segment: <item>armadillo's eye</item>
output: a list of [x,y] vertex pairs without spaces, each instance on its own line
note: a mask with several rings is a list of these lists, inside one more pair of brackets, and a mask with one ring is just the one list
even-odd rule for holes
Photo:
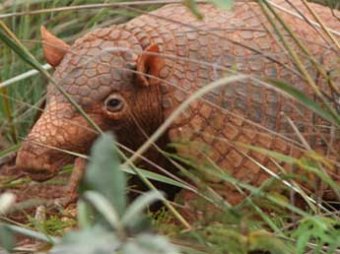
[[111,95],[105,100],[105,104],[106,110],[107,110],[111,112],[116,112],[121,110],[122,108],[123,110],[124,102],[124,101],[122,97],[116,94],[112,95]]

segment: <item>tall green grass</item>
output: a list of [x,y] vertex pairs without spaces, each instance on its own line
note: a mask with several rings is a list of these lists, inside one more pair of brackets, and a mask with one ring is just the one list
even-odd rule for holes
[[[51,244],[53,253],[75,253],[81,249],[82,253],[96,253],[86,244],[96,238],[94,251],[103,250],[112,254],[114,245],[120,247],[120,253],[176,253],[180,251],[184,253],[255,253],[260,250],[275,253],[336,253],[340,243],[339,214],[331,207],[311,202],[307,194],[302,194],[309,206],[304,210],[292,203],[276,188],[278,181],[271,179],[261,186],[257,187],[241,183],[213,166],[206,173],[223,182],[235,185],[242,191],[252,193],[240,205],[233,207],[228,204],[216,193],[203,176],[192,175],[183,165],[182,171],[199,187],[176,181],[134,168],[132,162],[140,156],[162,133],[171,122],[193,101],[213,89],[232,81],[253,77],[238,75],[214,82],[196,93],[185,102],[164,124],[123,166],[119,166],[109,137],[102,138],[97,148],[99,152],[93,158],[91,177],[86,179],[87,183],[77,208],[78,215],[77,222],[81,231],[68,233],[62,238],[57,238],[69,224],[56,217],[47,218],[43,223],[32,220],[28,225],[2,225],[0,232],[1,245],[11,250],[14,246],[13,231]],[[128,9],[100,8],[96,1],[75,0],[59,1],[30,0],[32,1],[6,1],[0,5],[1,34],[9,37],[15,46],[8,47],[9,43],[0,45],[1,82],[0,87],[0,136],[7,140],[6,146],[0,152],[0,158],[4,158],[16,149],[41,110],[48,80],[37,72],[33,72],[24,55],[12,50],[19,45],[15,38],[38,60],[37,67],[41,69],[44,62],[39,38],[40,25],[47,26],[58,36],[68,42],[72,41],[95,27],[105,26],[125,21],[139,14]],[[159,235],[151,234],[144,229],[150,229],[142,208],[157,198],[165,199],[156,192],[147,193],[128,208],[125,193],[125,175],[119,173],[121,169],[131,174],[140,174],[145,180],[152,179],[161,180],[191,190],[200,197],[189,203],[189,210],[201,219],[188,223],[181,215],[181,197],[174,203],[166,203],[173,213],[169,213],[167,209],[160,210],[157,215],[152,214],[150,223],[161,233],[169,236],[173,244]],[[297,100],[310,109],[339,127],[339,112],[327,102],[328,108],[322,107],[285,83],[271,80],[269,83]],[[253,147],[257,151],[292,164],[299,164],[319,173],[320,167],[312,156],[302,161],[280,154]],[[109,152],[104,159],[114,165],[115,172],[97,172],[101,163],[99,154]],[[9,196],[0,196],[0,213],[9,209],[13,202]],[[339,186],[320,172],[320,177],[338,192]],[[147,5],[140,2],[139,7],[146,11],[155,8],[159,5]],[[73,6],[95,4],[90,8],[69,9]],[[193,162],[180,161],[189,167],[199,167]],[[197,14],[194,1],[185,1]],[[287,191],[299,191],[298,187],[288,186]],[[112,179],[112,184],[102,183],[102,179]],[[174,159],[183,160],[175,155],[169,155]],[[230,1],[215,1],[220,5]],[[336,2],[324,1],[325,4],[336,4]],[[9,31],[16,36],[10,38]],[[0,183],[0,187],[9,186]],[[303,66],[299,65],[303,74]]]

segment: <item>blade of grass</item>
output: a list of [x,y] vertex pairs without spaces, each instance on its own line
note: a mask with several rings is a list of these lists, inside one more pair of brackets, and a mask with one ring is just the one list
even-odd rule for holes
[[[28,15],[34,15],[38,14],[55,12],[80,10],[89,9],[91,10],[99,8],[109,8],[118,7],[116,8],[127,6],[136,6],[154,4],[164,4],[177,3],[181,3],[184,1],[180,0],[152,0],[150,1],[131,1],[115,3],[90,4],[78,5],[63,7],[58,7],[54,8],[37,10],[24,12],[15,12],[3,14],[0,15],[0,19]],[[203,3],[207,1],[202,0],[196,0],[197,3],[201,2]]]
[[319,24],[322,29],[332,41],[337,47],[339,49],[340,49],[340,45],[337,39],[330,33],[328,28],[325,25],[320,18],[316,13],[310,6],[307,2],[306,0],[302,0],[303,3],[308,10]]
[[[3,88],[15,83],[21,81],[25,79],[33,76],[39,73],[39,71],[35,69],[33,69],[31,70],[16,76],[10,79],[6,80],[2,82],[0,82],[0,88]],[[46,65],[42,65],[42,69],[43,67],[46,71],[47,70],[51,69],[51,66],[48,64],[44,64]]]
[[150,205],[155,201],[164,199],[163,195],[158,191],[150,191],[140,196],[135,200],[133,202],[128,208],[122,218],[121,224],[122,223],[125,227],[129,226],[132,226],[135,221],[141,216],[143,211]]
[[299,102],[307,108],[314,112],[321,117],[326,120],[336,125],[336,126],[340,126],[340,116],[337,114],[333,114],[329,111],[323,108],[317,103],[313,100],[311,99],[307,96],[301,91],[297,89],[292,85],[280,80],[271,79],[267,79],[268,83],[269,84],[283,92],[293,98],[297,101]]
[[224,172],[218,171],[219,172],[214,171],[210,171],[212,172],[209,172],[212,176],[217,177],[222,180],[233,185],[238,186],[241,188],[250,192],[257,196],[259,196],[268,200],[281,207],[286,208],[295,213],[301,216],[306,216],[309,214],[308,213],[297,207],[288,203],[283,201],[275,196],[269,193],[262,191],[261,188],[255,187],[249,184],[241,182],[237,179],[229,175]]
[[[281,25],[286,28],[283,24],[284,23],[280,17],[270,5],[267,1],[260,0],[259,3],[263,13],[272,26],[275,32],[278,36],[283,45],[287,50],[299,71],[307,82],[311,87],[327,108],[330,113],[340,122],[340,117],[335,110],[330,104],[329,102],[321,92],[319,88],[304,65],[297,53],[292,47],[274,22],[274,19],[270,15],[271,12],[276,19],[280,21]],[[289,33],[289,29],[287,32]]]
[[[260,153],[271,157],[280,161],[285,162],[291,165],[296,165],[301,168],[309,172],[312,172],[316,174],[320,179],[331,187],[335,191],[336,195],[340,197],[340,189],[339,185],[332,180],[328,175],[323,172],[317,167],[308,165],[305,160],[304,158],[298,159],[292,157],[278,152],[273,151],[260,147],[250,145],[241,143],[237,143],[239,146],[247,148]],[[317,159],[321,157],[319,156],[313,156],[313,151],[309,152],[311,153],[306,154],[307,158],[313,159]]]
[[125,236],[124,228],[119,217],[118,211],[111,204],[103,195],[94,191],[86,191],[83,196],[85,200],[92,204],[95,209],[103,216],[113,229],[117,230],[118,235],[122,237],[126,237]]
[[[276,19],[278,19],[278,20],[285,30],[287,31],[289,35],[303,52],[306,54],[306,58],[307,58],[311,61],[314,66],[323,77],[329,84],[333,90],[337,93],[339,93],[339,89],[337,87],[329,77],[329,76],[323,66],[318,62],[314,56],[298,37],[286,23],[279,15],[274,14]],[[327,31],[327,35],[331,38],[335,39],[334,38],[328,31],[320,19],[317,19],[318,22],[323,30]],[[317,15],[313,11],[308,5],[307,9],[308,8],[310,12],[314,15]],[[275,12],[273,8],[272,9],[270,5],[270,9],[273,13]],[[338,49],[340,47],[335,43],[337,45]]]
[[51,76],[41,65],[35,58],[20,42],[15,36],[8,28],[5,23],[0,20],[0,27],[3,29],[0,29],[0,39],[9,47],[20,56],[20,58],[30,65],[36,69],[51,81],[51,82],[58,90],[75,108],[85,119],[98,133],[102,133],[101,129],[95,123],[75,101],[64,89],[55,82]]
[[2,101],[3,110],[9,126],[10,132],[11,137],[14,143],[18,143],[17,131],[16,126],[14,122],[14,118],[12,108],[9,101],[8,96],[8,89],[6,88],[1,88],[0,86],[0,94]]

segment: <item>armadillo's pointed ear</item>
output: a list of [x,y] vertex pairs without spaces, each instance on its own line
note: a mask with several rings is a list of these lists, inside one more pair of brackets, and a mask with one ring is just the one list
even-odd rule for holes
[[160,51],[158,45],[154,44],[152,44],[146,48],[143,52],[137,59],[137,68],[136,66],[137,74],[137,80],[140,85],[145,86],[153,85],[161,83],[160,82],[159,75],[160,71],[164,64],[163,60],[160,56]]
[[42,39],[44,56],[46,60],[50,65],[54,67],[58,66],[61,61],[68,50],[69,50],[70,46],[60,39],[55,36],[51,33],[43,26],[41,28],[41,35]]

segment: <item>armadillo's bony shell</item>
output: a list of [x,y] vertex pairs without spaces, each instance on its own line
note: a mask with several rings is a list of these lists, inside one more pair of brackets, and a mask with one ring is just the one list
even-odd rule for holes
[[[177,152],[183,156],[193,158],[203,167],[220,167],[241,181],[256,185],[260,184],[271,175],[276,174],[284,169],[291,170],[291,166],[242,145],[246,144],[271,150],[300,159],[310,148],[320,153],[330,160],[329,175],[338,182],[337,154],[340,148],[339,132],[334,126],[303,106],[262,82],[270,78],[279,79],[291,84],[310,98],[318,98],[302,73],[304,69],[326,97],[338,96],[306,55],[287,32],[277,23],[285,41],[296,55],[300,62],[296,63],[291,54],[264,15],[259,5],[253,2],[238,3],[229,11],[219,10],[208,4],[199,5],[205,20],[199,22],[190,11],[181,5],[168,5],[147,15],[142,15],[123,25],[97,30],[78,40],[57,68],[54,76],[59,84],[83,107],[102,129],[115,131],[120,142],[132,149],[137,149],[157,128],[167,118],[192,94],[213,81],[239,73],[252,76],[242,81],[233,82],[210,92],[194,102],[172,123],[166,134],[165,140],[176,143]],[[77,151],[87,151],[96,135],[91,132],[85,132],[79,127],[65,128],[71,120],[84,127],[89,125],[74,111],[70,112],[67,121],[62,120],[69,111],[60,109],[60,104],[71,105],[51,86],[48,96],[50,105],[29,136],[28,140],[36,140],[44,144]],[[289,12],[294,11],[283,1],[273,1],[278,8],[274,8],[324,70],[339,91],[339,79],[334,76],[334,70],[339,68],[338,58],[339,50],[326,34],[313,22],[309,23]],[[128,66],[136,60],[138,54],[153,44],[158,45],[162,64],[156,77],[162,81],[156,87],[136,87],[136,80]],[[100,113],[102,103],[112,91],[119,92],[129,102],[130,116],[118,123],[107,121]],[[334,39],[339,40],[339,22],[326,7],[310,5],[328,26]],[[115,47],[127,48],[132,51],[115,53],[107,49]],[[225,185],[220,192],[228,199],[231,189]],[[300,11],[311,17],[299,1],[294,1]],[[37,167],[52,161],[42,159],[29,167]],[[148,158],[157,162],[158,157],[151,154]],[[82,56],[92,57],[93,62],[89,61]],[[62,136],[57,130],[63,129]],[[48,151],[36,153],[42,155]]]

